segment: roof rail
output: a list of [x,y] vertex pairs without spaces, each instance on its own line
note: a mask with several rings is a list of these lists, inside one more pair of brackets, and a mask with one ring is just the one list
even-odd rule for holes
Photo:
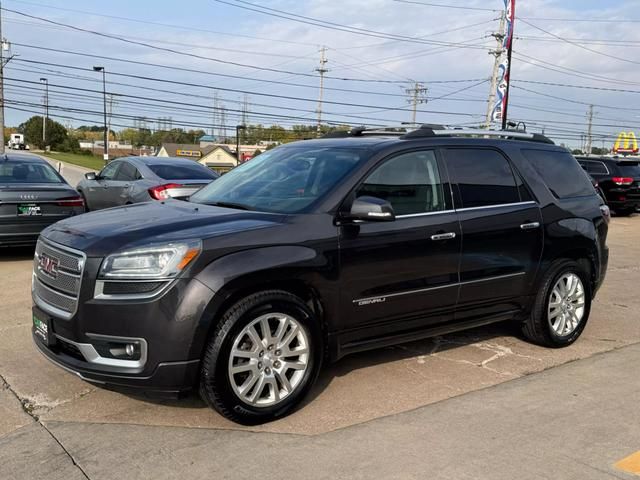
[[520,130],[497,130],[469,129],[455,128],[451,129],[443,128],[435,128],[431,125],[424,125],[406,134],[403,138],[408,139],[423,137],[434,137],[438,136],[447,137],[465,136],[489,138],[489,137],[498,138],[507,138],[512,139],[525,140],[550,144],[556,144],[546,136],[540,134],[530,133]]
[[397,126],[369,128],[364,126],[350,128],[352,129],[348,131],[336,131],[325,134],[322,138],[337,138],[356,137],[369,135],[382,136],[402,136],[407,134],[408,130],[406,126]]

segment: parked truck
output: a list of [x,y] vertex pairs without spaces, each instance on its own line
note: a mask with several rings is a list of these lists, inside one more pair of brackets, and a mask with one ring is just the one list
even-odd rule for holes
[[29,150],[28,146],[24,143],[24,134],[12,133],[10,136],[8,147],[14,150]]

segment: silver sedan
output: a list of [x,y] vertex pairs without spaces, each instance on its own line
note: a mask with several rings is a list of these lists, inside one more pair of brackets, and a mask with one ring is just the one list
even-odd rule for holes
[[127,157],[111,161],[99,174],[92,172],[85,174],[85,178],[78,184],[77,189],[84,199],[88,210],[95,210],[154,200],[165,200],[171,198],[186,200],[189,196],[218,177],[217,173],[191,160],[168,157]]

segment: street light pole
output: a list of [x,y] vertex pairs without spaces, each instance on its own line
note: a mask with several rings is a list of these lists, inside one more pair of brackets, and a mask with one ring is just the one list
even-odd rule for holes
[[105,164],[107,164],[109,160],[109,136],[107,120],[107,106],[106,83],[106,74],[104,66],[94,66],[93,70],[97,72],[102,72],[103,80],[103,102],[104,124],[104,143],[103,156]]
[[240,150],[240,133],[239,135],[240,130],[244,130],[246,129],[246,125],[237,125],[236,128],[236,151],[237,163],[240,164],[241,157]]
[[48,79],[43,77],[44,78],[40,78],[40,82],[44,84],[45,88],[44,101],[43,121],[42,138],[43,150],[47,151],[46,150],[47,143],[46,142],[46,125],[48,118]]

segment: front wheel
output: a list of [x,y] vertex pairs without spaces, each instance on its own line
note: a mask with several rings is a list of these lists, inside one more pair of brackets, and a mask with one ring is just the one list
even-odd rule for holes
[[530,340],[543,346],[559,348],[570,345],[578,339],[586,326],[590,312],[592,299],[589,278],[589,274],[579,262],[567,260],[557,262],[551,267],[543,279],[530,316],[523,324],[523,333]]
[[318,374],[322,357],[322,335],[315,315],[300,298],[283,291],[273,290],[253,294],[238,302],[226,312],[206,348],[201,371],[200,394],[208,404],[224,416],[238,423],[253,424],[263,423],[286,415],[294,409],[310,389]]

